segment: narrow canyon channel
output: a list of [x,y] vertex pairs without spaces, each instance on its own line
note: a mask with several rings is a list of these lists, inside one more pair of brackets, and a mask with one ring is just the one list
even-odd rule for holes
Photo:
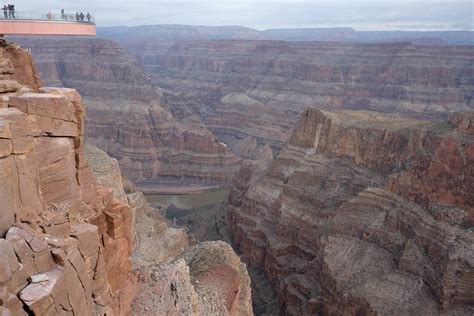
[[[196,208],[200,208],[224,202],[226,201],[231,190],[227,188],[218,188],[211,190],[202,192],[185,194],[147,194],[146,197],[150,204],[155,205],[153,206],[166,204],[171,206],[175,209],[182,210],[187,210]],[[172,220],[174,217],[180,215],[173,211],[167,211],[166,215],[167,219]]]
[[225,227],[225,213],[227,206],[230,189],[225,187],[219,187],[208,189],[197,192],[186,192],[182,190],[178,190],[179,193],[173,193],[169,192],[156,194],[152,193],[145,194],[148,202],[158,209],[161,209],[169,224],[178,227],[185,227],[190,236],[197,241],[212,240],[230,240]]
[[[232,242],[225,225],[226,218],[225,217],[228,205],[228,197],[231,189],[223,187],[208,189],[204,189],[204,191],[194,192],[188,191],[182,188],[174,191],[182,193],[176,194],[170,194],[172,190],[165,191],[167,193],[153,194],[149,193],[145,195],[148,202],[158,209],[161,209],[169,224],[178,227],[185,227],[189,236],[192,236],[196,241],[217,240],[223,240],[232,244]],[[255,315],[274,315],[278,314],[277,296],[271,284],[261,269],[248,267],[250,275],[252,279],[252,294],[253,308]]]

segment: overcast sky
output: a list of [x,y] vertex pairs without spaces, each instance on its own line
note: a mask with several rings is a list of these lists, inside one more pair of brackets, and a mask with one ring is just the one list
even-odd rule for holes
[[17,11],[29,11],[42,12],[64,8],[68,10],[90,12],[95,14],[98,26],[104,26],[158,24],[224,25],[240,25],[259,29],[280,28],[339,27],[352,27],[358,30],[473,30],[473,5],[471,0],[400,0],[396,1],[376,0],[339,0],[331,1],[309,0],[305,1],[247,0],[234,1],[230,0],[154,0],[137,0],[133,1],[117,0],[2,0],[2,5],[6,3],[15,3]]

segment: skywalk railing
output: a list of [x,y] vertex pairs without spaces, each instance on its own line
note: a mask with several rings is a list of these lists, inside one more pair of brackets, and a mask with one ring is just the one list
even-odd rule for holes
[[0,13],[0,20],[9,20],[14,21],[18,20],[37,21],[44,21],[67,22],[78,23],[95,24],[95,17],[91,14],[87,12],[86,13],[76,12],[73,13],[69,12],[55,12],[51,11],[43,14],[39,13],[26,12],[22,11],[5,11],[0,8],[1,12]]

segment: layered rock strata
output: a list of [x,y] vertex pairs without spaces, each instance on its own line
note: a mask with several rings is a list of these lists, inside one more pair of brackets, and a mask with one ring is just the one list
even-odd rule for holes
[[122,172],[132,181],[146,185],[178,183],[179,184],[229,184],[233,175],[238,168],[239,159],[228,149],[203,125],[198,117],[187,116],[178,122],[174,115],[179,115],[179,110],[170,110],[163,96],[163,91],[153,87],[141,69],[112,42],[103,39],[77,40],[63,40],[23,39],[19,41],[25,46],[31,48],[44,81],[49,85],[71,87],[76,89],[83,95],[88,108],[88,114],[86,118],[86,141],[102,149],[118,160]]
[[[95,147],[84,147],[84,108],[81,97],[75,90],[63,88],[36,88],[22,85],[17,81],[15,64],[33,65],[31,56],[15,45],[8,45],[8,52],[0,50],[0,91],[2,103],[0,109],[0,249],[0,311],[2,315],[125,315],[143,308],[143,314],[180,314],[185,311],[197,316],[217,312],[224,315],[251,315],[250,280],[245,266],[229,245],[222,242],[198,245],[181,254],[188,244],[185,230],[169,228],[159,213],[148,204],[140,192],[126,193],[117,161]],[[38,83],[35,68],[19,74],[36,74],[24,82]],[[20,55],[27,63],[10,60]],[[155,269],[164,272],[161,279],[154,274]],[[151,285],[146,280],[150,276],[155,283]],[[139,304],[132,303],[136,296]],[[134,244],[137,245],[130,260]]]
[[[93,50],[84,49],[84,41],[25,41],[40,61],[40,71],[45,72],[47,84],[60,82],[80,90],[91,104],[91,141],[117,158],[127,175],[138,181],[158,178],[164,181],[223,183],[231,179],[226,170],[235,171],[236,164],[221,147],[202,141],[212,138],[198,122],[202,121],[211,131],[237,155],[244,159],[266,159],[280,150],[291,134],[300,115],[309,106],[328,110],[359,109],[401,113],[407,116],[423,118],[445,117],[452,111],[472,111],[473,82],[473,46],[446,46],[414,45],[408,42],[372,44],[344,44],[340,43],[225,40],[197,41],[200,37],[187,37],[186,33],[177,39],[150,40],[155,31],[152,26],[148,33],[142,33],[136,40],[126,36],[111,36],[135,58],[151,80],[150,82],[129,59],[120,55],[118,48],[109,42],[98,41]],[[166,114],[151,114],[135,104],[147,97],[145,103],[158,99],[149,84],[163,88],[160,106],[166,108]],[[147,122],[145,130],[129,129],[130,117],[135,121]],[[87,73],[97,73],[95,85],[87,83],[81,69],[87,69]],[[175,147],[185,130],[193,133],[184,137],[186,146]],[[104,113],[111,108],[117,108],[113,123]],[[180,128],[164,119],[170,113],[179,123]],[[214,164],[208,154],[217,152],[220,158]],[[170,148],[168,155],[152,147]],[[107,53],[107,60],[99,59],[97,52]],[[197,165],[204,167],[208,176],[199,173]],[[143,142],[137,140],[133,133],[142,135]],[[96,106],[102,114],[92,114]],[[110,128],[120,122],[120,129]],[[170,133],[170,124],[176,128]],[[109,81],[116,83],[115,90]],[[202,35],[208,31],[196,31]],[[200,148],[212,148],[203,152]],[[163,142],[156,146],[157,139]]]
[[451,111],[473,111],[473,64],[474,48],[467,46],[422,46],[409,43],[352,44],[309,42],[255,41],[178,41],[167,47],[152,42],[144,47],[129,45],[125,39],[121,44],[127,47],[156,85],[179,94],[179,102],[170,101],[171,106],[182,108],[184,103],[191,113],[199,113],[207,126],[238,155],[245,158],[250,157],[248,150],[242,151],[241,147],[256,140],[258,147],[271,146],[274,152],[278,151],[288,139],[302,112],[308,107],[330,110],[359,109],[401,113],[407,116],[423,118],[436,117],[446,117]]
[[[78,93],[71,89],[51,88],[35,89],[39,83],[30,55],[11,44],[0,51],[0,92],[2,102],[0,108],[0,238],[0,306],[2,313],[17,315],[63,315],[127,314],[134,291],[134,277],[130,274],[131,264],[129,258],[132,248],[132,213],[129,206],[113,196],[110,190],[97,186],[83,154],[84,106]],[[30,83],[30,88],[17,82]],[[27,65],[18,70],[17,65]]]
[[308,109],[303,114],[297,129],[268,169],[251,167],[244,168],[235,181],[230,200],[229,229],[249,264],[262,268],[277,290],[281,309],[288,315],[333,314],[397,315],[408,314],[433,315],[470,315],[474,305],[473,217],[474,185],[474,135],[472,131],[473,115],[465,113],[456,115],[451,120],[431,122],[372,112],[354,111],[327,112]]
[[134,230],[133,234],[135,242],[135,247],[132,259],[135,267],[141,268],[160,263],[167,263],[171,261],[189,247],[188,236],[183,228],[174,228],[168,226],[160,210],[153,208],[146,200],[143,194],[138,191],[127,193],[125,192],[121,172],[117,160],[108,156],[105,152],[91,145],[86,145],[85,150],[87,159],[91,167],[92,173],[99,184],[112,189],[115,196],[131,206],[133,211],[134,219]]
[[252,315],[250,280],[245,266],[229,245],[223,242],[208,242],[196,245],[188,250],[188,238],[184,229],[173,228],[168,226],[158,210],[150,206],[140,192],[126,193],[123,188],[121,174],[116,160],[110,157],[104,152],[92,146],[86,146],[86,152],[93,174],[101,185],[112,187],[115,195],[130,204],[135,216],[136,232],[136,246],[132,257],[133,269],[138,276],[137,295],[132,305],[133,314],[142,315]]

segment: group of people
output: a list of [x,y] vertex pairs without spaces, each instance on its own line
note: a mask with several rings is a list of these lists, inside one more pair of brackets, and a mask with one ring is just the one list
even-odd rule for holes
[[7,4],[9,5],[4,5],[3,9],[4,13],[4,18],[6,19],[10,18],[10,19],[14,18],[13,19],[17,18],[15,16],[15,6],[11,4]]
[[[71,15],[66,14],[64,9],[61,9],[61,19],[67,21],[76,19],[74,20],[78,22],[84,22],[86,18],[88,23],[92,21],[92,15],[89,13],[85,14],[82,12],[76,12],[76,14],[75,15],[71,14]],[[4,16],[5,19],[16,19],[15,12],[15,5],[9,4],[3,6]],[[48,20],[55,20],[55,18],[54,14],[50,11],[49,11],[46,16]]]
[[[88,22],[91,22],[92,15],[89,13],[88,12],[85,16],[83,12],[76,12],[75,16],[71,14],[71,15],[66,14],[64,9],[61,9],[61,19],[66,21],[73,20],[74,20],[75,17],[75,20],[79,22],[82,22],[86,21],[84,19],[86,18]],[[50,11],[47,15],[47,17],[49,20],[53,20],[54,19],[54,15]]]
[[75,18],[76,16],[76,21],[79,21],[84,22],[84,18],[87,18],[87,21],[90,22],[92,17],[90,13],[87,13],[85,16],[83,12],[76,12]]

